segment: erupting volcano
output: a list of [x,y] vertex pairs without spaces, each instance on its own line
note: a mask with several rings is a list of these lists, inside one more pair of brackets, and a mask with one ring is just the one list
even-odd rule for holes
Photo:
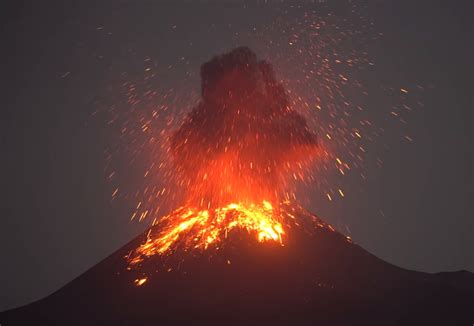
[[185,189],[185,205],[162,219],[150,230],[148,239],[131,257],[131,264],[135,265],[146,257],[155,254],[163,254],[178,247],[204,249],[224,238],[235,229],[242,228],[255,235],[259,241],[272,240],[283,241],[285,217],[278,208],[281,202],[295,199],[295,182],[304,181],[310,165],[317,155],[316,135],[309,130],[304,118],[290,107],[284,88],[276,79],[271,64],[259,60],[249,48],[241,47],[213,59],[201,66],[202,92],[201,101],[190,113],[183,124],[171,137],[169,151],[172,155],[175,165],[174,182]]
[[[169,135],[165,151],[173,164],[167,166],[167,186],[183,190],[184,195],[178,208],[165,216],[156,217],[148,230],[112,255],[52,295],[38,302],[3,313],[0,321],[6,325],[41,324],[50,325],[183,325],[292,325],[422,325],[470,324],[474,321],[470,305],[474,297],[474,280],[471,273],[465,272],[431,274],[404,270],[376,258],[316,216],[303,209],[296,198],[296,185],[316,179],[312,168],[325,151],[301,114],[291,107],[284,88],[276,79],[271,64],[261,60],[248,48],[239,48],[215,58],[201,66],[202,91],[200,101],[190,112],[183,123]],[[154,213],[147,209],[140,214],[140,220]],[[338,157],[338,169],[350,169]],[[147,188],[145,192],[153,200],[157,196]]]

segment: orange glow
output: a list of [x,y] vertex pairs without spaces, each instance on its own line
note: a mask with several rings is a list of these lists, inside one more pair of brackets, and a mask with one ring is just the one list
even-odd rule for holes
[[271,203],[264,200],[261,204],[251,204],[247,205],[232,203],[226,206],[212,210],[198,210],[181,207],[169,215],[162,218],[157,226],[150,231],[146,242],[136,249],[130,260],[130,265],[135,265],[141,262],[143,258],[157,254],[162,255],[180,247],[187,249],[206,249],[211,245],[216,244],[227,236],[229,232],[235,229],[242,229],[254,235],[259,242],[270,241],[276,241],[283,244],[283,237],[285,233],[281,222],[276,219],[276,213]]
[[147,280],[146,276],[145,278],[137,279],[135,280],[135,284],[138,286],[140,286],[144,284]]

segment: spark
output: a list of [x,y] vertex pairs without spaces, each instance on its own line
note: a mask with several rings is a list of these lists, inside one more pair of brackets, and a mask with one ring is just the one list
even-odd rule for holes
[[145,278],[138,279],[134,279],[136,280],[134,281],[136,285],[136,286],[140,286],[144,284],[147,280],[146,276]]

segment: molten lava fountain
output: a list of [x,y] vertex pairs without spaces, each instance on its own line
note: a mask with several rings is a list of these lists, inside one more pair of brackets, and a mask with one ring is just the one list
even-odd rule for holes
[[161,218],[148,232],[147,241],[128,256],[130,266],[139,265],[146,258],[155,255],[166,255],[181,249],[206,249],[210,246],[218,247],[231,231],[238,229],[244,229],[261,241],[277,241],[284,245],[285,227],[292,215],[285,207],[296,199],[295,188],[297,183],[306,181],[311,165],[318,153],[316,135],[308,129],[305,119],[291,107],[284,89],[276,79],[271,65],[267,62],[258,60],[255,54],[248,48],[238,48],[228,53],[216,57],[201,66],[202,92],[200,102],[189,114],[179,129],[169,138],[169,149],[174,161],[173,182],[180,187],[186,189],[184,204],[169,215]]

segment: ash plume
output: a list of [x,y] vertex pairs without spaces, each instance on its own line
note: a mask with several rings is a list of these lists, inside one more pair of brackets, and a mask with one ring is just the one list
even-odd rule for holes
[[289,101],[282,84],[277,81],[271,64],[263,60],[258,60],[256,54],[246,47],[239,47],[227,53],[216,56],[201,66],[201,100],[191,111],[182,125],[171,137],[171,150],[177,168],[180,172],[179,183],[189,189],[189,200],[202,206],[221,205],[233,200],[249,201],[266,199],[275,200],[290,196],[291,188],[290,184],[296,180],[304,180],[304,168],[314,155],[317,143],[315,134],[310,131],[304,118],[289,106]]

